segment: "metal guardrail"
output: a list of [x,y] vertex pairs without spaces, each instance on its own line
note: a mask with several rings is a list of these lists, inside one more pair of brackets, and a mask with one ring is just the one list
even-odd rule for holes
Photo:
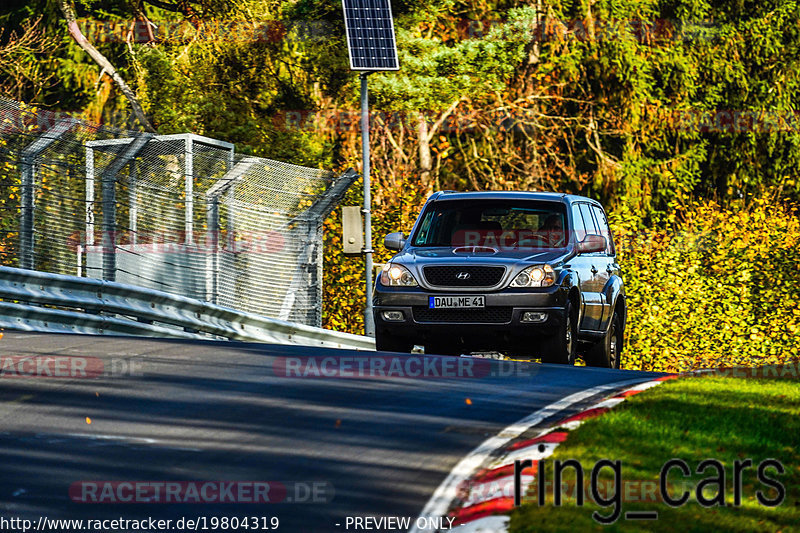
[[0,266],[0,301],[0,328],[31,331],[157,336],[180,338],[221,338],[233,340],[371,350],[375,349],[374,339],[260,316],[160,291],[115,282]]

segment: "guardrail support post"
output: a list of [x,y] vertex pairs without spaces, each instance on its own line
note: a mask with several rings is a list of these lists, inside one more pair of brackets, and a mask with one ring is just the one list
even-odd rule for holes
[[103,216],[102,226],[103,280],[114,281],[116,272],[116,253],[115,249],[116,235],[116,201],[115,188],[117,175],[128,163],[134,159],[155,135],[151,133],[143,133],[134,138],[121,153],[106,169],[102,174]]

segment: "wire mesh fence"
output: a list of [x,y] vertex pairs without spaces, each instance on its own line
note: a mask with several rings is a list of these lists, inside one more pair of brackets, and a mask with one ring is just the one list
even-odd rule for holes
[[194,134],[155,135],[104,127],[0,98],[0,264],[42,271],[106,279],[161,290],[275,318],[317,326],[321,325],[322,271],[322,222],[357,176],[351,170],[337,177],[333,173],[236,153],[232,144]]

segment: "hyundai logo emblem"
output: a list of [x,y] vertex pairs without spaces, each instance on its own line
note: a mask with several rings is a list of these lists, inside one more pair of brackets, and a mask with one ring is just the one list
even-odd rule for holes
[[465,280],[469,279],[471,275],[470,274],[469,272],[459,272],[456,277],[460,280]]

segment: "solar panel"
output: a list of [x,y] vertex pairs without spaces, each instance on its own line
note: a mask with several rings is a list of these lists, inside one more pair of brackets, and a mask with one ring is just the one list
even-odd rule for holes
[[362,71],[374,71],[399,70],[399,67],[391,8],[389,0],[342,0],[344,12],[351,70]]

